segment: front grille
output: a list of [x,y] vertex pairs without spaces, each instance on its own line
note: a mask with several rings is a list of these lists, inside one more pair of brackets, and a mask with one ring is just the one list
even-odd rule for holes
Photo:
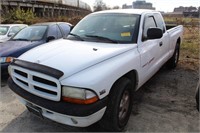
[[55,78],[48,75],[33,71],[23,68],[16,66],[10,66],[11,72],[11,76],[13,80],[18,86],[27,91],[33,94],[43,98],[55,101],[59,101],[61,96],[61,86],[59,80]]
[[56,87],[58,85],[56,83],[51,81],[47,79],[44,79],[39,77],[33,76],[33,80],[38,82],[46,84],[51,85]]
[[15,73],[16,73],[24,77],[27,77],[27,74],[21,71],[15,70],[14,69]]

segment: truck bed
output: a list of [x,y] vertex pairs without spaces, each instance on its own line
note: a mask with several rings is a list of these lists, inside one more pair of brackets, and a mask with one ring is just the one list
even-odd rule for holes
[[168,30],[177,26],[179,25],[175,24],[166,24],[166,30]]

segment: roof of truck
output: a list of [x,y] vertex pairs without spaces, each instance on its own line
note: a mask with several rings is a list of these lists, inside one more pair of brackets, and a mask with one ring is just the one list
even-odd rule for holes
[[154,10],[140,9],[116,9],[114,10],[106,10],[92,13],[94,14],[105,13],[122,13],[133,14],[137,14],[141,15],[142,13],[149,12],[157,12]]

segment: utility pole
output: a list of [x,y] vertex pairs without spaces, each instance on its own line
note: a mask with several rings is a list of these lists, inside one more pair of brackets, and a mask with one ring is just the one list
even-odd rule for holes
[[77,6],[79,9],[79,0],[77,0]]

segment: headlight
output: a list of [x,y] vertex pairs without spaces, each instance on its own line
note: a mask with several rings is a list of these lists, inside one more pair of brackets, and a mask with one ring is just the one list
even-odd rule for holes
[[62,88],[62,100],[66,101],[67,102],[75,103],[80,104],[90,104],[96,102],[98,99],[97,95],[92,91],[85,89],[71,87],[67,87],[65,86],[63,87]]
[[0,57],[0,63],[9,63],[13,61],[14,57]]

